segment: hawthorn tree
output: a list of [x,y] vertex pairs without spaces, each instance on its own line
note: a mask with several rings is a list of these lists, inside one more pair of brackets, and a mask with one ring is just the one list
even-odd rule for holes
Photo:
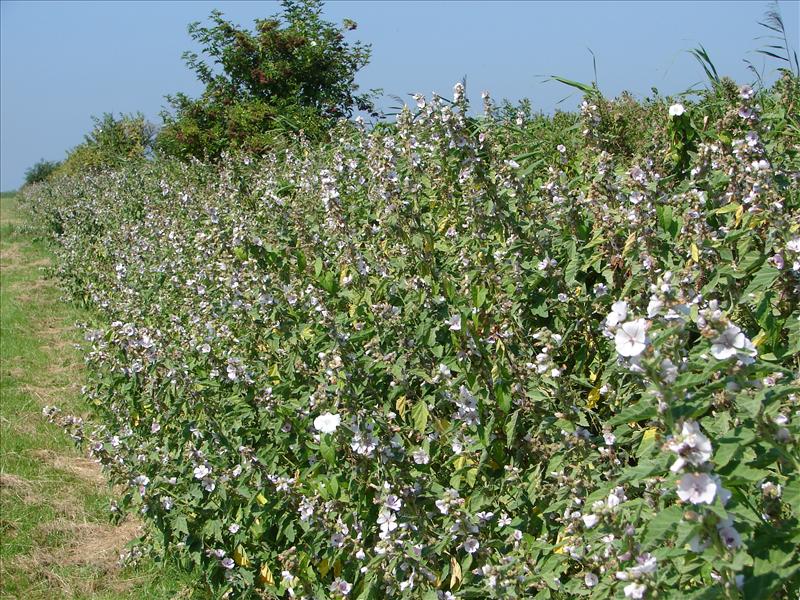
[[183,157],[214,158],[227,149],[240,148],[257,153],[270,148],[282,132],[302,130],[310,138],[321,136],[335,119],[351,116],[355,110],[374,112],[371,93],[358,94],[354,75],[369,62],[370,46],[357,42],[349,45],[344,39],[344,32],[357,28],[353,21],[347,20],[339,27],[321,18],[322,1],[318,0],[282,0],[283,13],[267,19],[256,19],[254,32],[240,28],[224,19],[220,10],[211,12],[209,27],[193,22],[189,27],[189,35],[202,46],[202,56],[192,52],[184,53],[183,58],[206,88],[200,98],[193,99],[181,93],[167,97],[175,113],[163,112],[164,126],[158,138],[158,147],[166,153]]

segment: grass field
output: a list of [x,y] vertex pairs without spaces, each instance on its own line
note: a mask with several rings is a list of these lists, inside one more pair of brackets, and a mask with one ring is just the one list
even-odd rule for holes
[[139,535],[139,523],[129,519],[117,527],[109,521],[110,490],[98,466],[82,454],[59,428],[46,422],[41,413],[44,405],[58,405],[63,411],[83,415],[80,397],[83,373],[79,351],[73,347],[79,335],[74,323],[88,320],[91,316],[61,300],[56,284],[46,276],[50,258],[46,248],[24,233],[24,222],[12,194],[3,193],[1,201],[0,318],[2,325],[0,344],[0,598],[88,598],[97,599],[193,597],[193,589],[186,576],[173,568],[147,561],[134,568],[119,568],[118,554]]

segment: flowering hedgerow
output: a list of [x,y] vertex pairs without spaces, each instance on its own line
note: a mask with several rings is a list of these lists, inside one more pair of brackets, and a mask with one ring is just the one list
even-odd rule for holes
[[723,90],[698,102],[653,101],[639,151],[616,154],[609,137],[620,117],[616,103],[589,95],[573,128],[553,129],[546,119],[521,114],[499,119],[487,95],[485,117],[470,119],[461,85],[453,100],[420,97],[391,124],[371,129],[343,124],[326,147],[296,146],[260,159],[230,155],[216,166],[158,161],[27,187],[24,202],[57,245],[64,286],[97,310],[104,327],[87,330],[88,398],[97,409],[91,424],[47,409],[127,490],[115,510],[137,510],[153,527],[150,543],[201,566],[212,589],[237,596],[328,598],[423,598],[722,597],[794,597],[800,584],[800,380],[800,214],[798,81],[788,76],[770,90]]

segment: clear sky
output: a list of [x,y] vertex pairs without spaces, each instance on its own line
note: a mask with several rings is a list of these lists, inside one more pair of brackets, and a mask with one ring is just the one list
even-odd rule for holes
[[[742,59],[749,59],[765,70],[766,79],[774,79],[778,62],[754,53],[765,41],[754,39],[766,32],[758,24],[769,5],[766,1],[661,2],[649,1],[608,2],[382,1],[328,1],[324,17],[339,24],[347,16],[359,24],[349,37],[373,44],[372,61],[357,77],[361,89],[383,88],[387,96],[380,102],[384,109],[396,104],[388,95],[405,97],[413,92],[451,94],[452,84],[466,75],[468,96],[479,103],[481,90],[489,90],[496,100],[530,98],[535,109],[551,111],[571,90],[544,78],[551,73],[588,83],[593,77],[590,48],[596,57],[600,89],[611,97],[626,89],[641,97],[654,85],[664,94],[678,93],[705,79],[701,69],[686,51],[703,43],[720,72],[742,82],[753,80]],[[92,127],[91,115],[140,111],[156,123],[167,94],[181,91],[196,97],[202,89],[180,58],[183,51],[194,48],[185,28],[189,22],[205,19],[213,8],[220,8],[230,20],[245,26],[280,11],[278,2],[191,1],[132,2],[2,1],[0,8],[0,190],[16,189],[22,182],[25,170],[41,158],[59,161]],[[794,49],[798,48],[799,1],[782,0],[779,5]],[[560,105],[572,110],[580,99],[573,95]]]

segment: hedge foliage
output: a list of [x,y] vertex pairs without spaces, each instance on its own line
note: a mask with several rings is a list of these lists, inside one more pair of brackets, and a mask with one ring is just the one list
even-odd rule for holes
[[27,187],[24,202],[58,246],[60,275],[67,289],[98,311],[104,326],[86,331],[91,383],[86,392],[97,413],[91,423],[47,409],[127,490],[115,511],[137,511],[152,525],[151,550],[172,552],[203,568],[210,591],[238,597],[373,598],[571,598],[576,597],[795,598],[800,587],[800,181],[798,80],[788,75],[771,88],[758,91],[725,83],[698,100],[609,101],[590,92],[577,116],[495,116],[489,97],[484,118],[470,118],[460,84],[452,100],[419,97],[392,125],[370,130],[344,122],[321,148],[303,142],[260,159],[231,154],[216,165],[155,160]]

